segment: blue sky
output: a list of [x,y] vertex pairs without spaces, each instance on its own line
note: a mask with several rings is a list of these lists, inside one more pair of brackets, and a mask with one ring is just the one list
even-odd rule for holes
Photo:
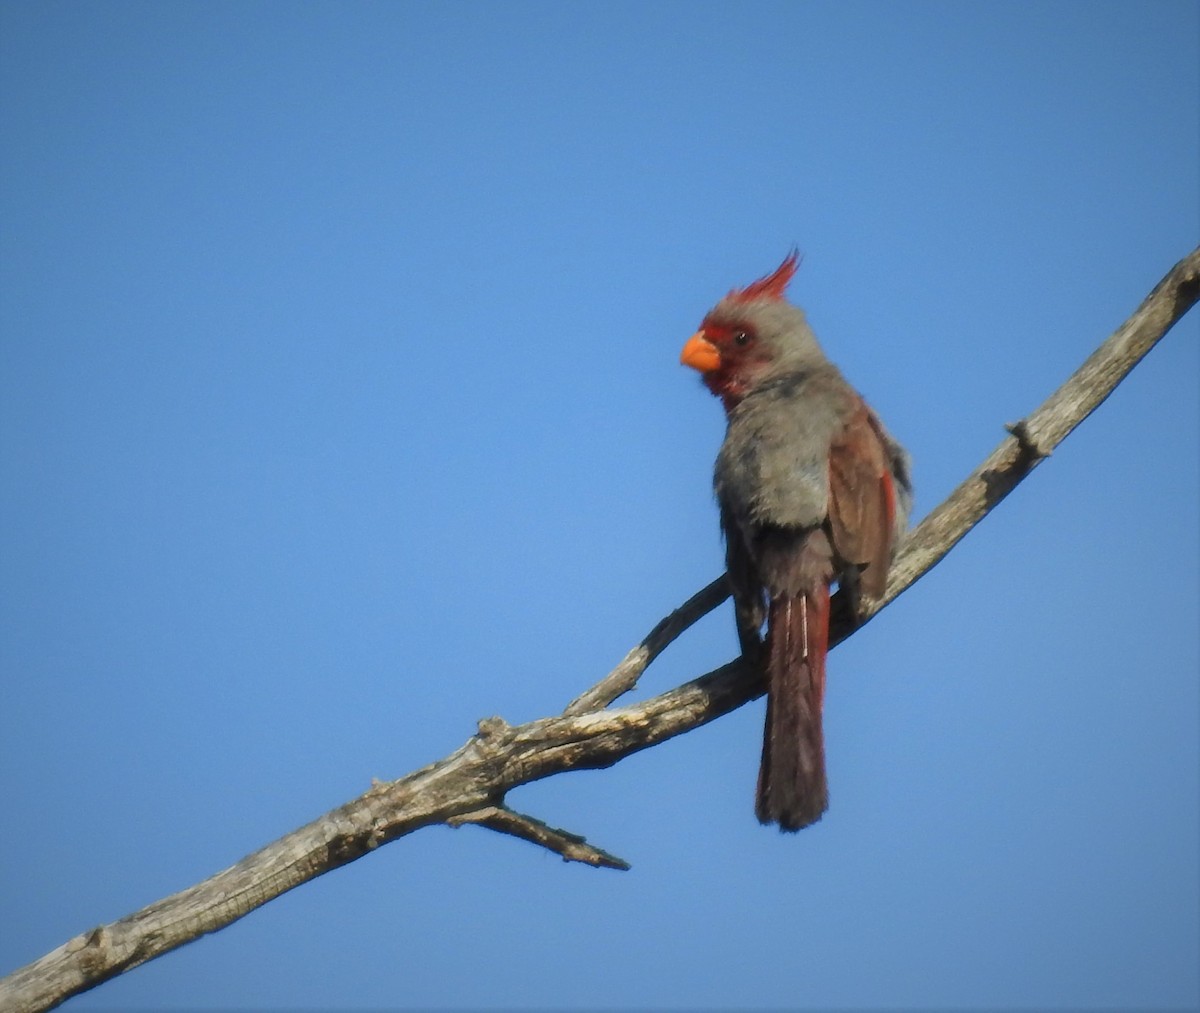
[[[0,3],[0,723],[2,971],[194,882],[368,788],[449,753],[489,714],[520,722],[555,712],[721,567],[709,469],[723,430],[720,407],[677,360],[681,344],[717,297],[773,268],[794,243],[806,257],[792,289],[828,351],[914,454],[918,516],[935,505],[1126,316],[1200,235],[1200,19],[1195,3],[136,3],[80,4]],[[1200,1003],[1200,525],[1200,318],[1193,313],[1070,440],[940,566],[831,658],[826,722],[833,809],[817,827],[792,837],[758,827],[751,813],[762,703],[603,772],[571,774],[514,792],[512,804],[628,858],[632,872],[594,871],[476,828],[427,830],[283,897],[233,926],[80,997],[75,1008],[473,1007],[1190,1006]],[[653,694],[726,661],[737,648],[725,608],[693,629],[648,671],[638,695]]]

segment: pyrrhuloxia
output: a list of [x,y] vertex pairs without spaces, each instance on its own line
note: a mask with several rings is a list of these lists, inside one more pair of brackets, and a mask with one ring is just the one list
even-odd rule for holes
[[784,300],[785,290],[797,269],[798,257],[794,252],[772,274],[729,294],[706,315],[699,331],[686,342],[680,361],[700,371],[707,387],[723,401],[729,426],[716,461],[714,477],[742,653],[763,666],[769,697],[755,807],[759,820],[792,832],[819,820],[828,803],[822,723],[831,585],[836,582],[853,600],[859,592],[881,596],[897,540],[906,527],[911,498],[908,456],[821,350],[800,309]]

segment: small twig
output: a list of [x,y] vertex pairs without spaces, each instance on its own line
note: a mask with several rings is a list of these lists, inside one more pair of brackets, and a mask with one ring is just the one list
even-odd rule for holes
[[641,675],[653,660],[678,636],[702,617],[721,605],[731,594],[726,577],[722,574],[658,623],[644,639],[602,680],[578,696],[564,709],[563,714],[569,717],[605,707],[635,686]]
[[447,821],[450,826],[472,823],[531,842],[558,854],[566,861],[579,862],[593,866],[628,871],[631,867],[626,861],[586,842],[586,838],[549,825],[537,819],[502,806],[488,806],[476,811],[452,817]]

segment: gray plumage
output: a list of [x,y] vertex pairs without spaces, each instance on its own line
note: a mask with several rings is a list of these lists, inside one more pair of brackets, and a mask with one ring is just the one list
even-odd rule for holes
[[726,544],[726,561],[743,655],[762,667],[769,700],[755,810],[760,820],[793,832],[818,820],[828,804],[822,723],[831,585],[838,582],[852,600],[860,593],[882,595],[894,549],[906,525],[911,499],[908,456],[820,348],[800,309],[783,300],[783,292],[798,262],[793,254],[775,273],[719,301],[686,346],[681,360],[702,372],[705,383],[725,404],[728,427],[714,467],[714,482]]

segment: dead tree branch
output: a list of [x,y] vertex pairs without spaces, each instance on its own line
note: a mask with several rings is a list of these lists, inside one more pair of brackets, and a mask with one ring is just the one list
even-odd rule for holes
[[[206,880],[110,924],[81,934],[0,981],[0,1009],[18,1011],[42,1011],[144,962],[227,925],[287,891],[361,857],[381,845],[432,824],[473,823],[528,840],[573,861],[623,870],[628,864],[577,836],[513,811],[504,804],[507,793],[518,786],[569,770],[608,767],[629,755],[696,728],[748,702],[763,691],[757,674],[737,660],[645,702],[614,710],[608,705],[635,685],[646,667],[681,633],[728,597],[723,576],[706,587],[657,625],[610,674],[571,702],[562,714],[512,727],[499,718],[484,719],[475,735],[449,756],[395,781],[376,783],[363,795],[283,837]],[[1132,315],[1039,409],[1008,428],[1011,435],[938,507],[905,540],[883,600],[867,603],[857,625],[844,613],[832,636],[841,641],[929,570],[1087,417],[1200,296],[1200,252],[1198,248],[1173,268]]]

